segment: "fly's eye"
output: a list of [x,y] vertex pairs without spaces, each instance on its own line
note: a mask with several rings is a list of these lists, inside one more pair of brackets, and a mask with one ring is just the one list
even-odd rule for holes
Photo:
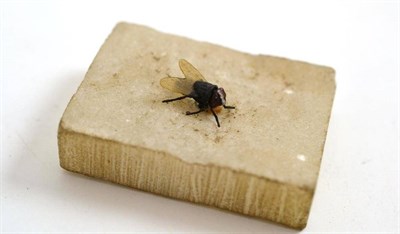
[[218,93],[220,94],[221,98],[225,98],[224,99],[226,98],[226,94],[223,88],[221,87],[219,88],[218,89]]
[[220,98],[223,105],[225,105],[226,101],[226,94],[223,88],[218,88],[217,92],[219,97]]

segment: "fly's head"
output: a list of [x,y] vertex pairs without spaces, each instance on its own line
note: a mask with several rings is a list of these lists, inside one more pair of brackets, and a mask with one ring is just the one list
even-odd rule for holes
[[209,103],[209,104],[211,108],[215,108],[219,106],[224,106],[226,102],[226,94],[223,88],[221,87],[214,90],[210,100]]

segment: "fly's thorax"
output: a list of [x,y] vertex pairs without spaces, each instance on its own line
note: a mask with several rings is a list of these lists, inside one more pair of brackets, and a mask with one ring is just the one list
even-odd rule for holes
[[210,101],[212,98],[214,94],[215,90],[219,89],[218,88],[217,86],[207,82],[203,81],[196,81],[193,85],[193,90],[191,94],[191,95],[196,101],[197,102],[200,109],[205,109],[209,107],[210,107]]

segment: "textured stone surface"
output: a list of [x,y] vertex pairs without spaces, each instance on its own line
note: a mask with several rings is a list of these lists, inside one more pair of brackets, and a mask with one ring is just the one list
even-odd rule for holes
[[[335,89],[334,70],[328,67],[269,56],[247,54],[211,44],[162,33],[146,27],[122,23],[117,25],[98,53],[76,94],[72,98],[61,120],[58,132],[60,164],[65,169],[162,195],[217,207],[278,222],[299,229],[306,225],[319,171]],[[198,109],[192,99],[166,104],[161,100],[180,96],[163,89],[159,84],[159,80],[167,75],[183,77],[177,63],[182,57],[197,67],[208,81],[223,87],[227,93],[227,104],[236,106],[237,110],[222,110],[219,114],[221,128],[217,127],[212,114],[204,113],[187,117],[184,112]]]

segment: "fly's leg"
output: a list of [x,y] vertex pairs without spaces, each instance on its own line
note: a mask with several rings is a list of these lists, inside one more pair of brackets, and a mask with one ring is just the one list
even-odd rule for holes
[[200,109],[200,110],[194,112],[190,112],[188,111],[187,110],[186,115],[192,115],[197,114],[204,111],[204,109]]
[[[205,109],[200,109],[200,110],[194,112],[190,112],[188,111],[187,110],[186,115],[192,115],[197,114],[201,112],[205,111]],[[214,116],[217,123],[218,127],[220,127],[220,125],[218,117],[212,108],[210,109]]]
[[235,107],[233,106],[228,106],[224,105],[222,106],[226,109],[235,109]]
[[214,116],[217,123],[217,126],[220,127],[220,125],[218,117],[212,108],[210,108],[211,111]]
[[167,103],[180,100],[191,97],[189,95],[185,95],[177,98],[164,100],[161,102],[166,103]]

